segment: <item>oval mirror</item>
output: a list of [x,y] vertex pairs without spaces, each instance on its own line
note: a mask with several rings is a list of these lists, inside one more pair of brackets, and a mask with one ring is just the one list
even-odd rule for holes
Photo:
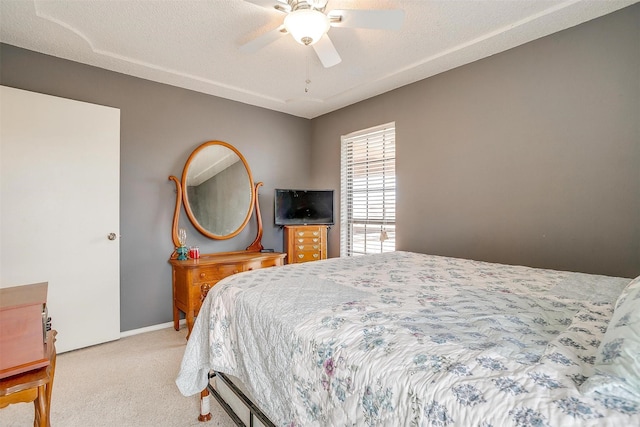
[[186,162],[182,177],[182,194],[186,213],[196,229],[206,236],[215,239],[228,239],[240,233],[250,219],[254,204],[255,194],[251,172],[246,160],[238,150],[230,144],[220,141],[209,141],[196,148]]

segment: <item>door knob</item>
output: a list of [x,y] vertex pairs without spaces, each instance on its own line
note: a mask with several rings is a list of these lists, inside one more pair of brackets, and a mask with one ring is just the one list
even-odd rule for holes
[[108,239],[112,241],[116,239],[116,237],[117,237],[115,233],[109,233],[107,237],[108,237]]

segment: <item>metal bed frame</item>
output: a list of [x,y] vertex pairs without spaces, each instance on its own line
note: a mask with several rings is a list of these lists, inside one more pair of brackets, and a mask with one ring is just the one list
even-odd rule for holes
[[[254,427],[254,419],[258,419],[265,427],[276,427],[260,409],[223,373],[214,371],[209,374],[209,379],[214,378],[217,380],[221,380],[249,410],[249,427]],[[207,386],[207,389],[213,396],[231,418],[236,425],[240,427],[247,427],[233,409],[213,386],[210,381]]]

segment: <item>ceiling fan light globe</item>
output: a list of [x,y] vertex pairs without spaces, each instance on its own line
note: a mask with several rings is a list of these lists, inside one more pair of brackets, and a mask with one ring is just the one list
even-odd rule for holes
[[328,16],[319,11],[311,9],[302,9],[291,12],[285,17],[284,24],[286,29],[298,43],[305,45],[313,45],[330,29],[330,22]]

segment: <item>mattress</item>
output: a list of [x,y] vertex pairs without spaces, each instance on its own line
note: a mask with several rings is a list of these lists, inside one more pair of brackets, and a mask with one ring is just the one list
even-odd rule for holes
[[205,388],[210,370],[225,372],[240,379],[263,411],[277,425],[300,426],[366,425],[371,426],[426,425],[495,426],[603,426],[640,425],[640,406],[637,402],[584,395],[579,386],[594,373],[595,357],[619,296],[631,279],[514,266],[404,252],[385,254],[333,259],[253,271],[224,279],[209,292],[193,328],[176,382],[183,395],[193,395]]

